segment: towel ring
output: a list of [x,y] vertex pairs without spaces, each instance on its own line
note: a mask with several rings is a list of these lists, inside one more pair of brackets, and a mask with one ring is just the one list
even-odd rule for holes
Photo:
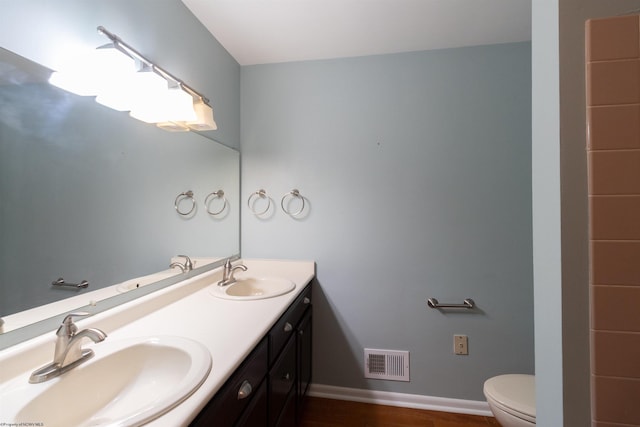
[[[196,204],[193,191],[189,190],[188,191],[180,193],[176,198],[174,202],[174,206],[177,212],[182,216],[186,216],[192,213],[195,208]],[[190,198],[192,204],[188,211],[181,210],[179,206],[181,202]]]
[[[248,207],[256,216],[260,216],[266,213],[270,209],[271,205],[271,198],[267,196],[266,192],[263,188],[249,195],[248,202]],[[260,198],[267,198],[267,205],[265,209],[261,211],[257,212],[254,208],[254,204],[259,199],[254,199],[256,196]],[[252,202],[253,199],[253,204]]]
[[[281,207],[284,212],[292,217],[296,217],[302,213],[305,207],[305,198],[300,193],[298,189],[294,189],[289,192],[283,195],[281,201]],[[301,201],[301,206],[299,210],[295,212],[292,212],[285,207],[285,201],[288,198],[292,199],[295,198],[299,198]]]
[[[222,189],[221,189],[207,195],[205,202],[205,207],[208,213],[213,216],[216,216],[222,213],[227,207],[227,200]],[[217,211],[213,212],[209,209],[209,205],[215,198],[222,199],[223,203],[222,207]]]

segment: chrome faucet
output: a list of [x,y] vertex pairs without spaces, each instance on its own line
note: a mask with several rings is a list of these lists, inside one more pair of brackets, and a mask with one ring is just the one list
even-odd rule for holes
[[247,267],[245,265],[241,264],[234,266],[232,266],[230,259],[227,259],[224,265],[222,281],[218,282],[218,286],[224,286],[229,285],[237,281],[234,276],[234,272],[239,269],[243,271],[247,271]]
[[177,261],[170,264],[170,268],[172,268],[176,267],[180,268],[183,273],[186,272],[191,271],[193,268],[193,264],[190,258],[186,255],[177,255],[177,257],[180,257],[185,258],[185,262],[181,263]]
[[107,336],[103,331],[95,328],[90,328],[78,331],[77,325],[73,322],[73,317],[84,317],[90,313],[78,312],[68,314],[64,319],[62,325],[58,328],[53,362],[40,368],[32,373],[29,382],[32,383],[40,383],[56,377],[90,359],[94,354],[92,349],[81,349],[81,342],[82,338],[88,338],[92,340],[96,343],[103,341]]

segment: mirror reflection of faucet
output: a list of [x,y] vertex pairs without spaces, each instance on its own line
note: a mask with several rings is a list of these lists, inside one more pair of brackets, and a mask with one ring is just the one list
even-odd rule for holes
[[239,264],[233,267],[230,259],[227,259],[224,265],[222,281],[218,282],[218,286],[224,286],[229,285],[236,282],[236,278],[234,276],[235,271],[238,270],[247,271],[247,267],[243,264]]
[[73,321],[73,317],[84,317],[90,314],[85,312],[69,313],[64,319],[62,324],[56,332],[57,337],[55,346],[53,362],[38,369],[32,373],[29,382],[32,383],[40,383],[59,376],[78,365],[90,359],[94,354],[93,349],[81,349],[81,340],[86,337],[97,343],[103,341],[108,335],[99,329],[93,328],[84,329],[78,332],[78,327]]
[[187,272],[192,270],[194,265],[192,261],[189,256],[185,255],[177,255],[177,257],[180,257],[185,259],[184,263],[182,263],[178,261],[173,262],[170,264],[170,268],[174,268],[176,267],[180,268],[183,273]]

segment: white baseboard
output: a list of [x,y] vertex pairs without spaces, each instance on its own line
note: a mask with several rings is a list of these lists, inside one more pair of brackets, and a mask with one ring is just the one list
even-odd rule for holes
[[486,402],[428,396],[381,391],[359,389],[340,387],[318,384],[311,384],[309,392],[309,396],[342,400],[409,408],[485,416],[493,416]]

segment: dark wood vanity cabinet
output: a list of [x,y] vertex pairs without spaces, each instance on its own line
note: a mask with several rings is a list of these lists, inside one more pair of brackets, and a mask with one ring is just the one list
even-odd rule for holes
[[[301,409],[301,404],[311,378],[311,286],[309,285],[303,291],[296,300],[281,317],[269,333],[269,359],[270,363],[269,380],[269,420],[268,427],[294,427]],[[301,386],[303,380],[305,387]]]
[[[214,397],[197,416],[190,426],[212,426],[229,427],[243,425],[249,426],[252,424],[239,424],[246,419],[245,414],[255,412],[258,418],[261,410],[265,418],[267,411],[266,403],[267,387],[265,376],[268,368],[268,338],[265,337],[226,382]],[[260,391],[264,397],[264,403],[260,405]],[[248,419],[254,419],[252,414]]]
[[[295,423],[295,411],[292,417],[286,417],[291,414],[284,412],[285,406],[294,392],[296,381],[296,353],[295,338],[293,337],[288,342],[284,349],[269,373],[269,421],[268,425],[272,427],[284,425],[294,425]],[[292,420],[286,420],[283,418],[292,418]],[[293,424],[289,421],[294,421]]]
[[296,420],[299,421],[301,415],[303,399],[306,395],[312,379],[312,309],[307,310],[299,324],[297,332],[297,370],[298,376],[296,385],[298,388],[296,394],[297,401],[296,404]]
[[300,416],[303,399],[311,382],[312,316],[311,285],[309,284],[289,307],[258,345],[193,421],[190,427],[295,427]]

